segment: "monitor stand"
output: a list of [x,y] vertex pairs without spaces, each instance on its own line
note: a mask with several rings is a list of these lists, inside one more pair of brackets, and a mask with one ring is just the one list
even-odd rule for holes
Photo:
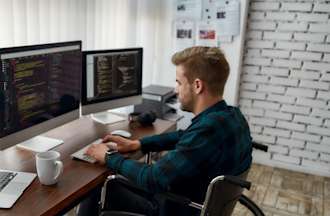
[[111,124],[116,123],[118,122],[127,120],[127,118],[114,114],[108,111],[104,112],[103,112],[92,114],[91,113],[91,118],[95,121],[102,124]]
[[19,148],[26,149],[24,150],[29,150],[35,152],[44,152],[49,150],[61,144],[63,144],[64,141],[63,140],[51,138],[43,136],[37,136],[22,142],[16,145]]

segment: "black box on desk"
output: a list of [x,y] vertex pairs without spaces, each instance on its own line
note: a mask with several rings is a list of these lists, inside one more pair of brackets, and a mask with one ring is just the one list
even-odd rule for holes
[[174,88],[169,87],[165,86],[155,85],[150,85],[142,89],[142,103],[134,106],[134,112],[146,112],[151,111],[155,112],[158,118],[164,119],[165,115],[171,113],[176,113],[176,109],[172,108],[173,107],[168,106],[168,104],[171,100],[176,99],[176,93],[174,92]]

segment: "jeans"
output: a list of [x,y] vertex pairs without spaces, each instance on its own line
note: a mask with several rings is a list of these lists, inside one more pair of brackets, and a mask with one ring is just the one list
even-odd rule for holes
[[[155,195],[139,189],[135,187],[125,183],[119,182],[114,182],[107,186],[107,196],[104,206],[104,210],[111,210],[131,212],[136,213],[143,214],[149,216],[192,216],[199,215],[201,211],[189,207],[183,206],[174,202],[165,199],[160,195]],[[99,188],[94,189],[90,195],[81,202],[78,212],[78,216],[95,216],[99,214],[99,205],[101,194],[101,187],[97,187]]]
[[[140,192],[132,189],[123,184],[118,182],[114,182],[107,186],[107,196],[104,208],[106,210],[124,211],[137,213],[144,214],[148,216],[154,216],[158,215],[158,204],[156,200],[143,191]],[[81,202],[78,211],[78,216],[95,216],[99,214],[99,210],[100,208],[99,204],[101,195],[101,186],[92,191],[90,195]]]

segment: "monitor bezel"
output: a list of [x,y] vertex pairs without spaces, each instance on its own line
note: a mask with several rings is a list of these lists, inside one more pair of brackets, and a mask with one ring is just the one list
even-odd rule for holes
[[[82,115],[85,115],[93,113],[105,111],[111,109],[117,108],[130,105],[138,104],[142,102],[142,81],[143,59],[143,47],[136,47],[134,48],[108,49],[98,50],[90,50],[82,52],[82,84],[81,109]],[[104,98],[97,99],[90,101],[87,100],[87,63],[86,63],[88,55],[99,54],[104,54],[108,53],[111,54],[120,52],[124,53],[125,52],[129,52],[131,51],[137,51],[140,65],[139,64],[138,85],[139,89],[138,89],[137,93],[129,94],[122,96],[116,96]]]
[[80,46],[80,50],[82,50],[82,41],[77,40],[77,41],[60,42],[54,43],[49,43],[33,45],[19,46],[12,47],[8,47],[0,48],[0,55],[4,54],[5,53],[11,53],[29,51],[43,49],[59,47],[63,46],[78,45]]
[[[50,130],[63,125],[64,124],[79,118],[79,113],[80,105],[77,108],[45,121],[13,133],[5,135],[5,136],[0,138],[0,150],[8,148],[28,139],[32,138],[36,136],[44,133]],[[69,41],[67,42],[49,43],[43,44],[22,46],[20,47],[12,47],[0,48],[0,57],[4,54],[37,50],[67,46],[78,46],[81,53],[82,51],[82,41]],[[2,68],[1,64],[0,68]]]

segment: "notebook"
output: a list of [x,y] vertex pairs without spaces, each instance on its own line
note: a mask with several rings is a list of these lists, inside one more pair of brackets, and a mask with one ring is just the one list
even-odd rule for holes
[[23,193],[26,188],[30,185],[36,176],[37,175],[33,173],[23,172],[19,172],[7,170],[4,170],[0,169],[0,208],[11,208],[18,199]]

